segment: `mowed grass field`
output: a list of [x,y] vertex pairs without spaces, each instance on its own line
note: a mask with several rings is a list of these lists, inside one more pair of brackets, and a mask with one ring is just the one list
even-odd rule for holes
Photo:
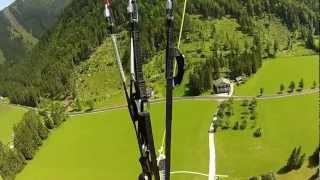
[[[140,171],[140,167],[138,163],[138,149],[136,142],[135,135],[126,109],[108,112],[72,117],[59,128],[53,132],[49,138],[40,149],[34,160],[30,161],[26,167],[17,177],[18,180],[87,180],[110,179],[114,180],[135,179]],[[192,171],[208,173],[208,130],[213,114],[216,111],[217,103],[208,101],[178,101],[174,103],[174,114],[172,148],[172,171]],[[160,148],[164,127],[164,103],[151,105],[151,109],[156,146]],[[172,176],[176,180],[202,180],[207,179],[206,177],[182,174],[176,174]]]
[[303,77],[305,89],[310,89],[310,88],[315,80],[319,85],[319,56],[302,56],[298,57],[285,57],[268,60],[264,61],[263,67],[244,84],[240,86],[235,88],[235,95],[250,95],[254,96],[259,94],[260,88],[264,88],[264,94],[266,95],[277,94],[280,90],[280,86],[282,83],[285,87],[286,91],[290,82],[294,81],[297,88],[299,80]]
[[2,104],[0,104],[0,141],[5,144],[9,143],[10,139],[11,140],[13,132],[13,128],[15,124],[21,120],[23,115],[27,110],[22,108],[8,105]]
[[[291,97],[269,100],[259,100],[257,108],[258,115],[257,122],[259,127],[263,128],[263,135],[259,138],[254,138],[253,135],[254,130],[248,126],[246,130],[236,130],[218,131],[215,136],[216,140],[217,172],[220,174],[230,175],[230,179],[237,179],[241,177],[246,177],[255,175],[259,175],[270,172],[276,172],[285,165],[288,158],[292,150],[296,147],[301,146],[303,152],[307,155],[306,160],[312,154],[317,147],[319,140],[318,136],[319,132],[319,127],[317,118],[318,112],[318,95],[305,95],[303,96]],[[308,179],[316,170],[303,169],[299,172],[293,172],[287,175],[281,176],[282,179],[299,180]],[[240,102],[235,102],[235,106],[240,106]],[[240,108],[235,107],[235,111]]]

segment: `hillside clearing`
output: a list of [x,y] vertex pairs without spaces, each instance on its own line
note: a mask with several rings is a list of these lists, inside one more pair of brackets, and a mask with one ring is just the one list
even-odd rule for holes
[[310,89],[315,80],[319,85],[319,61],[318,56],[301,56],[299,57],[285,57],[267,60],[264,62],[263,67],[244,84],[240,86],[235,89],[235,95],[249,95],[254,96],[259,94],[260,87],[264,89],[264,94],[266,95],[277,94],[280,90],[280,86],[282,83],[285,87],[285,91],[286,91],[291,81],[294,81],[297,87],[299,82],[302,77],[304,81],[304,85],[305,89]]

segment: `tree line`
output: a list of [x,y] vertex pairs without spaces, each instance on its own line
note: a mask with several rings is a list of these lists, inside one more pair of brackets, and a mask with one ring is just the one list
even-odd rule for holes
[[9,180],[14,179],[15,175],[21,171],[27,163],[28,160],[32,160],[36,154],[39,148],[48,137],[50,130],[59,126],[67,118],[64,112],[64,108],[62,104],[58,102],[46,101],[45,103],[41,103],[41,107],[38,111],[32,110],[25,113],[21,121],[14,126],[13,133],[13,143],[9,146],[5,145],[0,142],[0,174],[4,180]]
[[206,18],[209,17],[214,17],[218,18],[222,17],[226,15],[230,15],[237,19],[242,29],[247,32],[252,32],[253,23],[253,19],[256,17],[268,16],[270,14],[274,14],[282,20],[284,24],[286,24],[290,30],[294,31],[304,26],[310,29],[315,29],[315,34],[319,34],[319,20],[316,12],[320,9],[318,7],[319,3],[315,0],[307,1],[306,0],[302,2],[297,0],[232,0],[218,0],[214,1],[202,0],[193,0],[189,7],[189,12],[201,14]]
[[206,61],[195,66],[189,74],[189,80],[188,84],[189,90],[188,94],[193,95],[198,95],[211,89],[213,85],[214,80],[218,79],[221,75],[221,68],[228,68],[226,76],[231,79],[235,79],[236,77],[244,75],[249,76],[252,74],[256,73],[258,69],[262,66],[262,46],[261,41],[259,35],[254,36],[253,45],[250,46],[248,42],[246,42],[244,50],[240,50],[238,41],[231,40],[227,41],[228,45],[228,49],[221,49],[217,44],[213,45],[212,54]]

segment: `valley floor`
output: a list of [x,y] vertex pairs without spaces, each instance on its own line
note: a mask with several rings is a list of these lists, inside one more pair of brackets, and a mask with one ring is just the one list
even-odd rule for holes
[[[121,109],[73,117],[57,130],[52,135],[40,150],[35,159],[30,162],[17,179],[23,180],[52,179],[134,179],[139,170],[137,149],[133,131],[127,115],[126,109]],[[317,132],[316,109],[312,108],[317,103],[317,95],[303,95],[301,96],[267,100],[258,100],[259,125],[264,131],[262,138],[253,138],[251,128],[241,131],[218,131],[215,136],[217,159],[217,174],[229,175],[229,179],[236,179],[278,170],[284,165],[294,147],[301,145],[303,150],[308,156],[315,150],[318,141]],[[209,153],[208,148],[208,129],[217,105],[213,100],[180,100],[175,103],[174,125],[172,150],[173,158],[172,171],[188,171],[208,174]],[[153,104],[151,110],[156,143],[156,147],[160,147],[163,131],[164,103]],[[181,173],[171,175],[176,180],[192,179],[197,180],[208,179],[204,176]],[[314,170],[306,170],[306,176],[311,176]],[[304,107],[311,110],[304,112]],[[279,176],[285,179],[287,176]]]

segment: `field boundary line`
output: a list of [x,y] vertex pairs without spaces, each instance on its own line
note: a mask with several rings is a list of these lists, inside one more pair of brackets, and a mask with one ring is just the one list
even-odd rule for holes
[[[226,100],[230,98],[232,98],[236,101],[238,101],[255,98],[259,100],[280,99],[283,98],[299,96],[314,94],[319,93],[319,89],[316,89],[312,90],[308,90],[297,93],[287,94],[280,94],[261,96],[260,97],[254,96],[204,96],[189,96],[173,97],[173,99],[176,103],[176,101],[197,100],[218,100],[216,101]],[[115,106],[98,109],[88,112],[80,112],[66,113],[70,116],[78,116],[92,114],[106,112],[127,108],[127,105],[118,105],[120,106]],[[159,98],[161,99],[150,100],[151,105],[152,104],[157,104],[163,102],[165,102],[165,98]]]
[[[288,94],[282,94],[268,95],[259,97],[255,96],[232,96],[232,98],[236,101],[240,101],[242,100],[255,98],[259,100],[277,99],[289,97],[300,96],[319,93],[319,88],[311,90],[306,90],[301,92]],[[218,100],[216,101],[222,100],[226,100],[230,98],[230,96],[217,96],[211,95],[213,96],[187,96],[173,97],[174,102],[175,101],[196,100]],[[106,112],[115,110],[127,108],[127,105],[120,105],[116,106],[106,107],[87,112],[72,112],[66,113],[70,116],[76,116],[92,114],[103,112]],[[6,103],[0,102],[0,104],[22,108],[33,110],[36,110],[37,108],[15,104]],[[162,98],[158,99],[150,100],[151,105],[152,104],[157,104],[163,102],[165,102],[165,98]]]

